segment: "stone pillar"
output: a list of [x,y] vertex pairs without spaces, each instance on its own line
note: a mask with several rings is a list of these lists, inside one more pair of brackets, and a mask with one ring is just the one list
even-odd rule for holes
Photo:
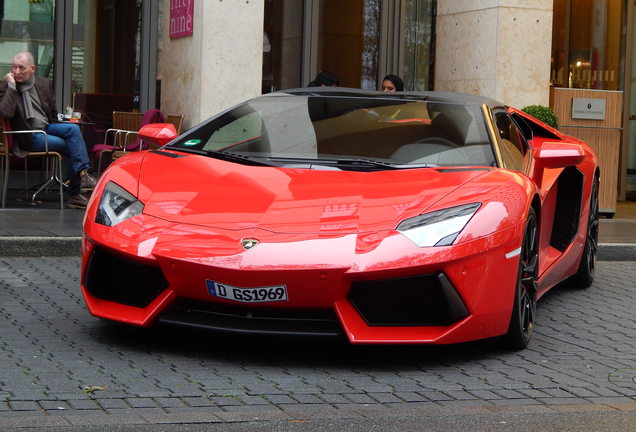
[[161,81],[161,110],[165,113],[185,115],[184,129],[190,128],[209,117],[244,100],[261,94],[263,43],[264,0],[194,0],[194,13],[193,36],[169,39],[170,19],[170,0],[163,0],[163,35],[161,43],[159,74]]
[[549,105],[550,69],[552,30],[553,0],[438,0],[435,71],[435,89],[482,95],[519,108],[532,104]]

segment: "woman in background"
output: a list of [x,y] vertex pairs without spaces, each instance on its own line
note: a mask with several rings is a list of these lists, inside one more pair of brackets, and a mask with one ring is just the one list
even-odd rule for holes
[[315,79],[308,84],[309,87],[313,87],[328,86],[336,87],[340,85],[338,77],[333,73],[329,71],[321,71],[316,77]]
[[403,91],[404,89],[404,84],[402,80],[399,76],[392,74],[388,74],[390,75],[385,76],[382,82],[381,90],[384,92],[388,92]]

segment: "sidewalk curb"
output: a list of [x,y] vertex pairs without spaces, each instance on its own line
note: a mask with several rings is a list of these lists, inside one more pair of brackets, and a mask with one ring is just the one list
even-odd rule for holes
[[[79,256],[81,252],[81,236],[63,237],[29,236],[13,236],[11,237],[0,237],[0,256],[5,257],[37,257],[41,256],[60,257]],[[630,243],[600,243],[598,247],[597,260],[602,261],[636,261],[636,244]]]
[[636,244],[630,243],[601,243],[598,245],[597,258],[598,261],[636,261]]
[[7,257],[36,257],[45,256],[56,257],[79,256],[81,251],[81,236],[66,237],[22,236],[13,236],[11,237],[0,237],[0,256]]
[[571,403],[546,403],[507,405],[481,404],[454,406],[439,404],[432,402],[424,404],[415,402],[405,406],[383,405],[370,407],[359,404],[343,405],[337,408],[324,404],[311,406],[295,405],[284,405],[274,408],[263,408],[259,406],[243,411],[212,411],[208,408],[192,408],[192,411],[146,412],[142,409],[130,409],[116,414],[100,411],[59,413],[44,412],[40,413],[19,412],[0,413],[0,428],[34,428],[53,428],[62,427],[67,430],[84,426],[106,426],[116,430],[120,426],[137,426],[146,427],[152,425],[174,426],[179,425],[208,425],[251,424],[256,427],[249,430],[289,430],[289,423],[301,422],[316,425],[323,420],[356,420],[395,421],[408,418],[422,418],[439,419],[462,416],[468,417],[481,416],[492,418],[493,424],[503,416],[538,415],[557,415],[566,413],[581,414],[623,413],[630,414],[636,411],[636,403],[613,403],[609,401],[601,403],[575,401]]

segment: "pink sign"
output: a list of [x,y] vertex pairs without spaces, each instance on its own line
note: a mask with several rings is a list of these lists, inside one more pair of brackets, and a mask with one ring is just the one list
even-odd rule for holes
[[170,29],[169,38],[177,38],[187,36],[191,36],[193,33],[193,18],[194,0],[170,0]]

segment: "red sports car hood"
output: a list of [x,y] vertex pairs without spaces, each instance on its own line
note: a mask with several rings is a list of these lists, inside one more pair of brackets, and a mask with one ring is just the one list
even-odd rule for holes
[[201,156],[150,152],[144,159],[140,173],[139,199],[146,204],[144,213],[174,222],[228,229],[260,228],[276,232],[299,233],[351,233],[393,229],[404,219],[419,214],[457,188],[483,174],[486,170],[459,169],[455,170],[417,169],[365,172],[311,169],[279,168],[241,165]]

